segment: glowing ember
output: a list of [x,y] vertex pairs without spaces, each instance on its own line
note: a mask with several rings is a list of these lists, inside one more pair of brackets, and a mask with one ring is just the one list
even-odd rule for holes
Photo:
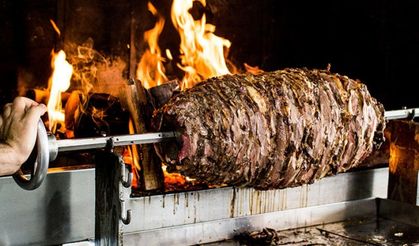
[[62,108],[61,93],[65,91],[69,88],[71,76],[72,76],[73,68],[66,60],[66,53],[61,49],[58,53],[52,52],[52,60],[51,64],[53,71],[52,75],[49,80],[49,88],[50,94],[48,104],[47,103],[49,122],[49,129],[53,132],[55,132],[58,124],[61,124],[62,127],[64,127],[64,109]]
[[187,183],[186,177],[178,173],[170,173],[166,171],[166,167],[167,168],[164,164],[162,164],[162,168],[164,176],[164,183],[166,187],[169,186],[178,185],[180,186],[185,185],[186,181]]
[[137,78],[141,81],[143,85],[146,89],[162,84],[168,80],[165,74],[165,70],[163,64],[164,59],[161,55],[160,49],[158,45],[158,39],[163,29],[165,21],[158,13],[154,6],[149,2],[148,5],[148,10],[155,16],[159,18],[153,29],[144,32],[144,41],[148,43],[148,48],[142,56],[137,68]]
[[[215,26],[207,23],[205,13],[200,20],[194,20],[193,16],[189,12],[193,5],[194,0],[174,0],[172,5],[171,14],[172,21],[180,36],[181,40],[180,46],[181,60],[181,64],[177,65],[186,73],[182,81],[182,89],[188,88],[192,87],[200,81],[211,77],[229,74],[230,72],[227,67],[224,55],[224,48],[229,48],[231,44],[229,40],[219,37],[214,34]],[[199,0],[205,7],[206,4],[205,0]]]
[[61,34],[61,33],[58,27],[54,21],[50,19],[50,22],[53,28],[58,35],[59,37]]

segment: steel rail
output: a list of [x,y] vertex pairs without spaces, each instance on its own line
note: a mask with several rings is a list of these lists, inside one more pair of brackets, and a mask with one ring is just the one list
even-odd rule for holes
[[405,119],[413,119],[417,117],[419,117],[419,108],[408,108],[410,109],[404,108],[406,109],[397,110],[385,111],[384,116],[386,120]]

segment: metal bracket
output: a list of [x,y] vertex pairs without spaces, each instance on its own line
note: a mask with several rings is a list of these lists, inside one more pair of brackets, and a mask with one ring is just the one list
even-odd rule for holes
[[106,151],[112,153],[115,146],[115,141],[113,137],[109,138],[106,142],[105,152]]
[[[121,155],[118,156],[120,167],[121,172],[120,175],[120,182],[122,186],[122,188],[120,185],[120,192],[119,190],[121,212],[120,216],[120,220],[121,220],[123,224],[128,225],[131,221],[132,212],[131,209],[126,210],[125,199],[124,195],[125,193],[122,189],[126,188],[127,189],[131,187],[133,175],[130,166],[126,165]],[[128,176],[127,174],[128,171]]]

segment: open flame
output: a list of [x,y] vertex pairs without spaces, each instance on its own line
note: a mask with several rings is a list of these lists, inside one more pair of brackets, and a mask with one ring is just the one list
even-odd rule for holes
[[[207,5],[205,0],[173,0],[171,11],[171,20],[180,37],[180,43],[179,48],[180,54],[177,66],[185,72],[181,82],[182,90],[192,87],[203,80],[213,77],[231,73],[226,62],[225,55],[231,45],[230,41],[214,34],[215,26],[207,23],[205,13],[200,19],[195,20],[190,12],[193,6],[194,1],[199,1],[203,6]],[[56,53],[52,51],[52,66],[53,72],[49,82],[49,99],[48,103],[49,127],[52,132],[56,132],[57,128],[65,129],[65,115],[62,104],[61,93],[69,89],[71,79],[74,73],[73,82],[78,81],[85,95],[94,88],[91,80],[96,77],[97,68],[93,65],[88,65],[95,59],[96,55],[92,48],[94,42],[88,42],[87,45],[77,47],[77,54],[69,53],[70,60],[74,67],[66,60],[66,54],[62,50]],[[166,60],[163,56],[158,43],[165,24],[165,19],[161,16],[153,5],[149,1],[148,9],[157,19],[154,27],[144,33],[143,38],[147,45],[147,49],[143,54],[137,66],[136,75],[146,89],[163,84],[168,81],[165,71],[164,63]],[[168,173],[163,166],[165,183],[173,186],[178,183],[182,185],[195,181],[175,173]],[[140,170],[140,157],[134,145],[124,156],[127,162],[132,164],[135,173]],[[166,49],[165,54],[168,60],[174,60],[170,50]],[[59,33],[58,27],[51,21],[54,29]],[[248,67],[254,72],[258,72],[257,68]],[[135,133],[131,124],[129,133]],[[133,184],[138,186],[138,180],[134,180]]]
[[[180,36],[181,41],[180,45],[181,63],[177,65],[186,73],[182,81],[181,89],[189,88],[203,80],[212,77],[231,73],[227,67],[224,55],[224,48],[229,48],[231,45],[230,41],[214,34],[215,26],[207,23],[205,13],[200,20],[194,20],[193,16],[189,12],[193,5],[194,0],[174,0],[171,9],[171,19]],[[205,0],[197,0],[204,6],[206,5]]]
[[[193,6],[193,1],[198,1],[205,6],[206,4],[205,0],[174,0],[171,9],[171,19],[180,37],[180,63],[176,64],[186,73],[181,82],[181,88],[184,89],[192,87],[199,82],[208,78],[227,74],[231,73],[226,65],[225,52],[231,45],[230,41],[214,34],[215,26],[207,23],[205,13],[199,20],[195,20],[189,11]],[[136,75],[146,89],[160,85],[168,80],[165,74],[164,64],[165,58],[161,56],[161,51],[158,44],[159,37],[163,29],[165,22],[164,18],[159,14],[154,6],[149,1],[148,10],[158,19],[154,27],[144,33],[144,40],[147,44],[148,48],[143,54],[137,67]],[[166,50],[166,55],[171,61],[173,58],[169,50]]]
[[[231,73],[226,65],[225,53],[231,45],[230,41],[214,34],[215,30],[215,26],[207,23],[205,13],[200,19],[195,20],[189,11],[192,9],[194,1],[199,1],[204,7],[206,4],[205,0],[173,0],[171,11],[171,19],[180,37],[180,62],[176,65],[185,72],[180,85],[182,90],[192,87],[201,81],[213,77]],[[165,58],[162,57],[161,50],[158,44],[159,38],[165,25],[165,21],[152,4],[148,1],[148,9],[157,19],[155,26],[151,29],[145,32],[143,37],[148,47],[142,56],[137,66],[136,75],[137,79],[141,82],[144,88],[148,89],[152,87],[160,85],[168,81],[164,67]],[[166,171],[166,167],[162,165],[166,188],[181,185],[195,181],[176,173],[170,173]],[[139,159],[136,155],[137,151],[131,151],[132,162],[137,172],[140,170]],[[166,49],[165,51],[166,57],[170,60],[174,60],[170,50]],[[133,134],[133,128],[129,131]]]
[[59,123],[61,127],[65,128],[64,123],[65,117],[64,110],[62,106],[61,93],[65,91],[69,88],[70,84],[71,77],[73,72],[73,67],[66,60],[66,53],[61,49],[58,53],[52,52],[52,58],[51,65],[53,72],[49,80],[49,89],[50,93],[48,103],[47,105],[49,121],[49,127],[50,131],[55,132]]
[[148,48],[142,56],[137,68],[136,74],[138,79],[142,82],[144,88],[148,89],[152,87],[160,85],[168,80],[165,74],[165,71],[163,63],[164,59],[161,55],[161,52],[158,43],[159,37],[163,29],[165,22],[162,16],[159,15],[155,7],[148,1],[148,9],[154,16],[158,17],[158,20],[153,28],[149,30],[144,33],[144,41],[148,43]]

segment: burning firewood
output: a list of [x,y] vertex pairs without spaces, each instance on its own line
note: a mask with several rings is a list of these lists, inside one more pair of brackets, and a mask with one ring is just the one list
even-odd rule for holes
[[327,175],[345,171],[356,166],[372,152],[382,142],[385,123],[383,106],[370,96],[366,86],[345,76],[321,70],[295,69],[287,69],[258,75],[227,75],[210,79],[174,97],[155,114],[155,121],[159,123],[158,130],[172,130],[180,132],[181,136],[177,142],[161,144],[158,148],[163,160],[168,166],[168,170],[177,171],[189,177],[212,184],[222,184],[248,186],[263,189],[290,187],[312,182]]
[[[47,104],[49,99],[50,93],[47,89],[31,89],[27,91],[25,96],[32,99],[37,102],[45,104]],[[66,92],[62,92],[61,95],[62,103],[65,104],[65,103],[68,99],[70,95],[70,93]]]
[[[133,165],[135,166],[134,172],[136,177],[138,173],[139,185],[143,191],[149,192],[150,191],[160,191],[164,189],[163,178],[163,173],[161,167],[159,158],[156,155],[152,146],[148,145],[144,145],[140,146],[134,146],[132,152],[135,155],[135,159],[139,161]],[[130,81],[131,83],[125,89],[125,103],[131,117],[133,125],[132,126],[135,133],[145,133],[149,131],[149,124],[147,124],[146,119],[151,117],[151,108],[150,103],[147,99],[145,88],[138,81]]]

